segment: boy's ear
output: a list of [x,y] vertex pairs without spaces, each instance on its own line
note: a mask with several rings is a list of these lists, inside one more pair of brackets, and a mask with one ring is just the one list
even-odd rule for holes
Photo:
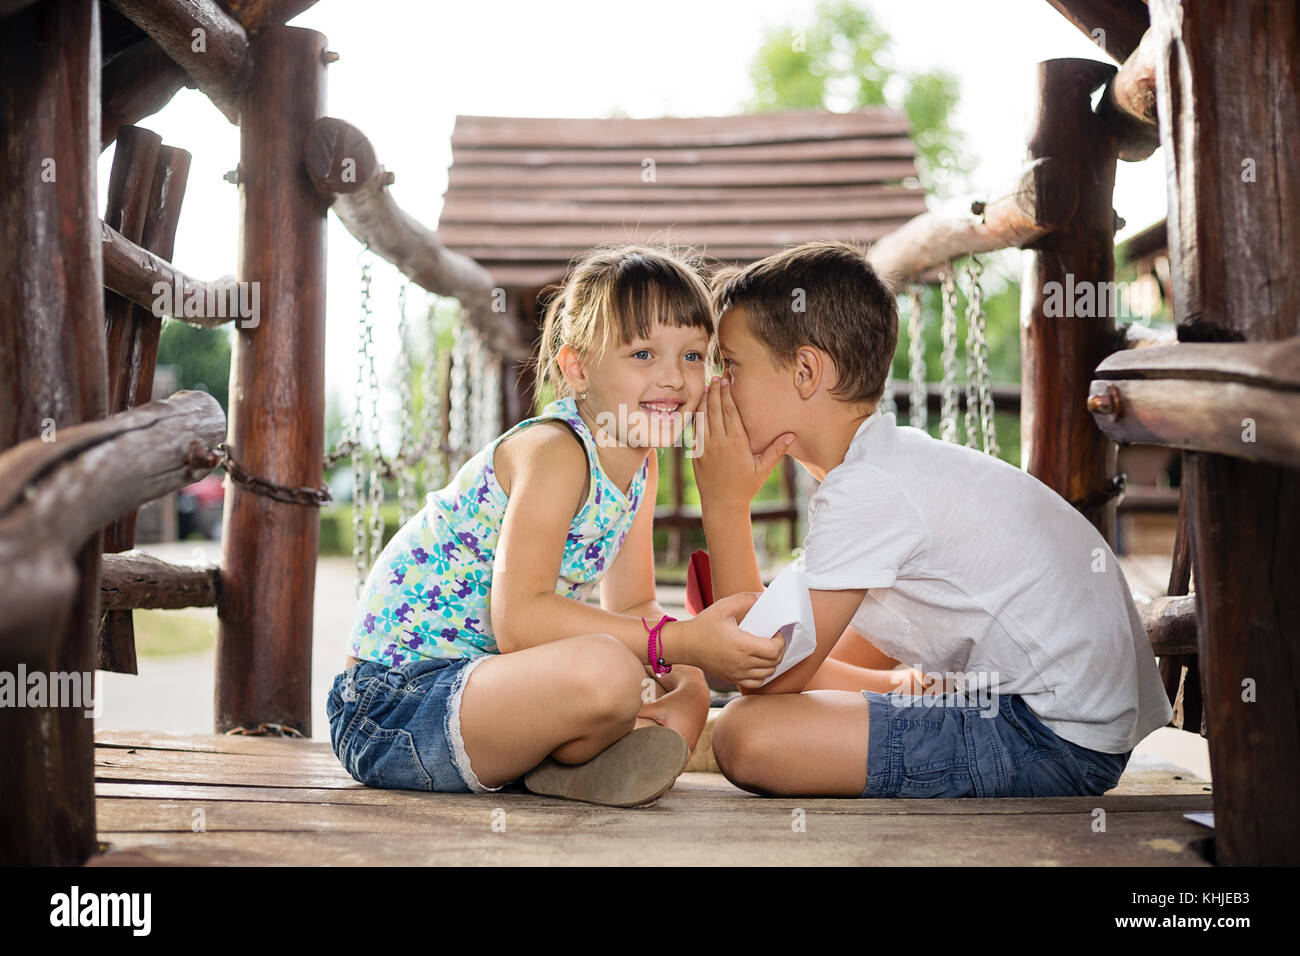
[[802,398],[807,399],[816,393],[819,388],[833,386],[836,379],[833,364],[828,356],[813,346],[805,345],[797,350],[793,359],[794,386]]

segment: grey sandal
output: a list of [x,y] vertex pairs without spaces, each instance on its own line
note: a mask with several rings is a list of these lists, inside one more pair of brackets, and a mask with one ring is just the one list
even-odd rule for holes
[[689,749],[683,736],[673,729],[662,726],[636,728],[585,763],[572,765],[561,763],[549,757],[525,776],[524,785],[532,793],[609,806],[626,807],[646,806],[656,801],[671,788],[689,760]]

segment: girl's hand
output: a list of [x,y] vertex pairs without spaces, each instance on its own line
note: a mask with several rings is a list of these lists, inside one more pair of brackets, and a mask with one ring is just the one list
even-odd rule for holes
[[729,379],[716,377],[706,384],[706,399],[696,422],[696,439],[699,455],[693,462],[696,483],[704,506],[738,506],[746,510],[776,464],[784,455],[795,436],[790,432],[778,437],[757,456],[750,449],[749,437],[731,395]]
[[779,635],[772,637],[752,635],[740,629],[737,622],[742,619],[759,596],[759,592],[740,592],[718,600],[690,621],[672,622],[665,626],[665,642],[670,649],[676,647],[679,641],[685,644],[692,664],[723,679],[747,688],[756,688],[776,670],[785,649],[785,639]]

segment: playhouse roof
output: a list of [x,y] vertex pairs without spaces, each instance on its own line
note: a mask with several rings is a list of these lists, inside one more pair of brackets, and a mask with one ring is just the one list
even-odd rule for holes
[[882,107],[843,113],[805,110],[719,117],[635,119],[590,119],[457,116],[452,138],[453,157],[439,230],[443,243],[486,266],[500,286],[533,289],[561,279],[573,258],[600,242],[667,240],[723,262],[750,262],[796,243],[816,239],[876,241],[925,209],[923,192],[916,182],[915,149],[905,114]]

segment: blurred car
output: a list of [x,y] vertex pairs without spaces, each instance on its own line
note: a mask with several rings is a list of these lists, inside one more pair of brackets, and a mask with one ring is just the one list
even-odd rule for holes
[[210,539],[220,539],[224,497],[223,477],[215,474],[210,474],[199,481],[182,488],[177,492],[178,534],[180,539],[185,539],[196,531]]

